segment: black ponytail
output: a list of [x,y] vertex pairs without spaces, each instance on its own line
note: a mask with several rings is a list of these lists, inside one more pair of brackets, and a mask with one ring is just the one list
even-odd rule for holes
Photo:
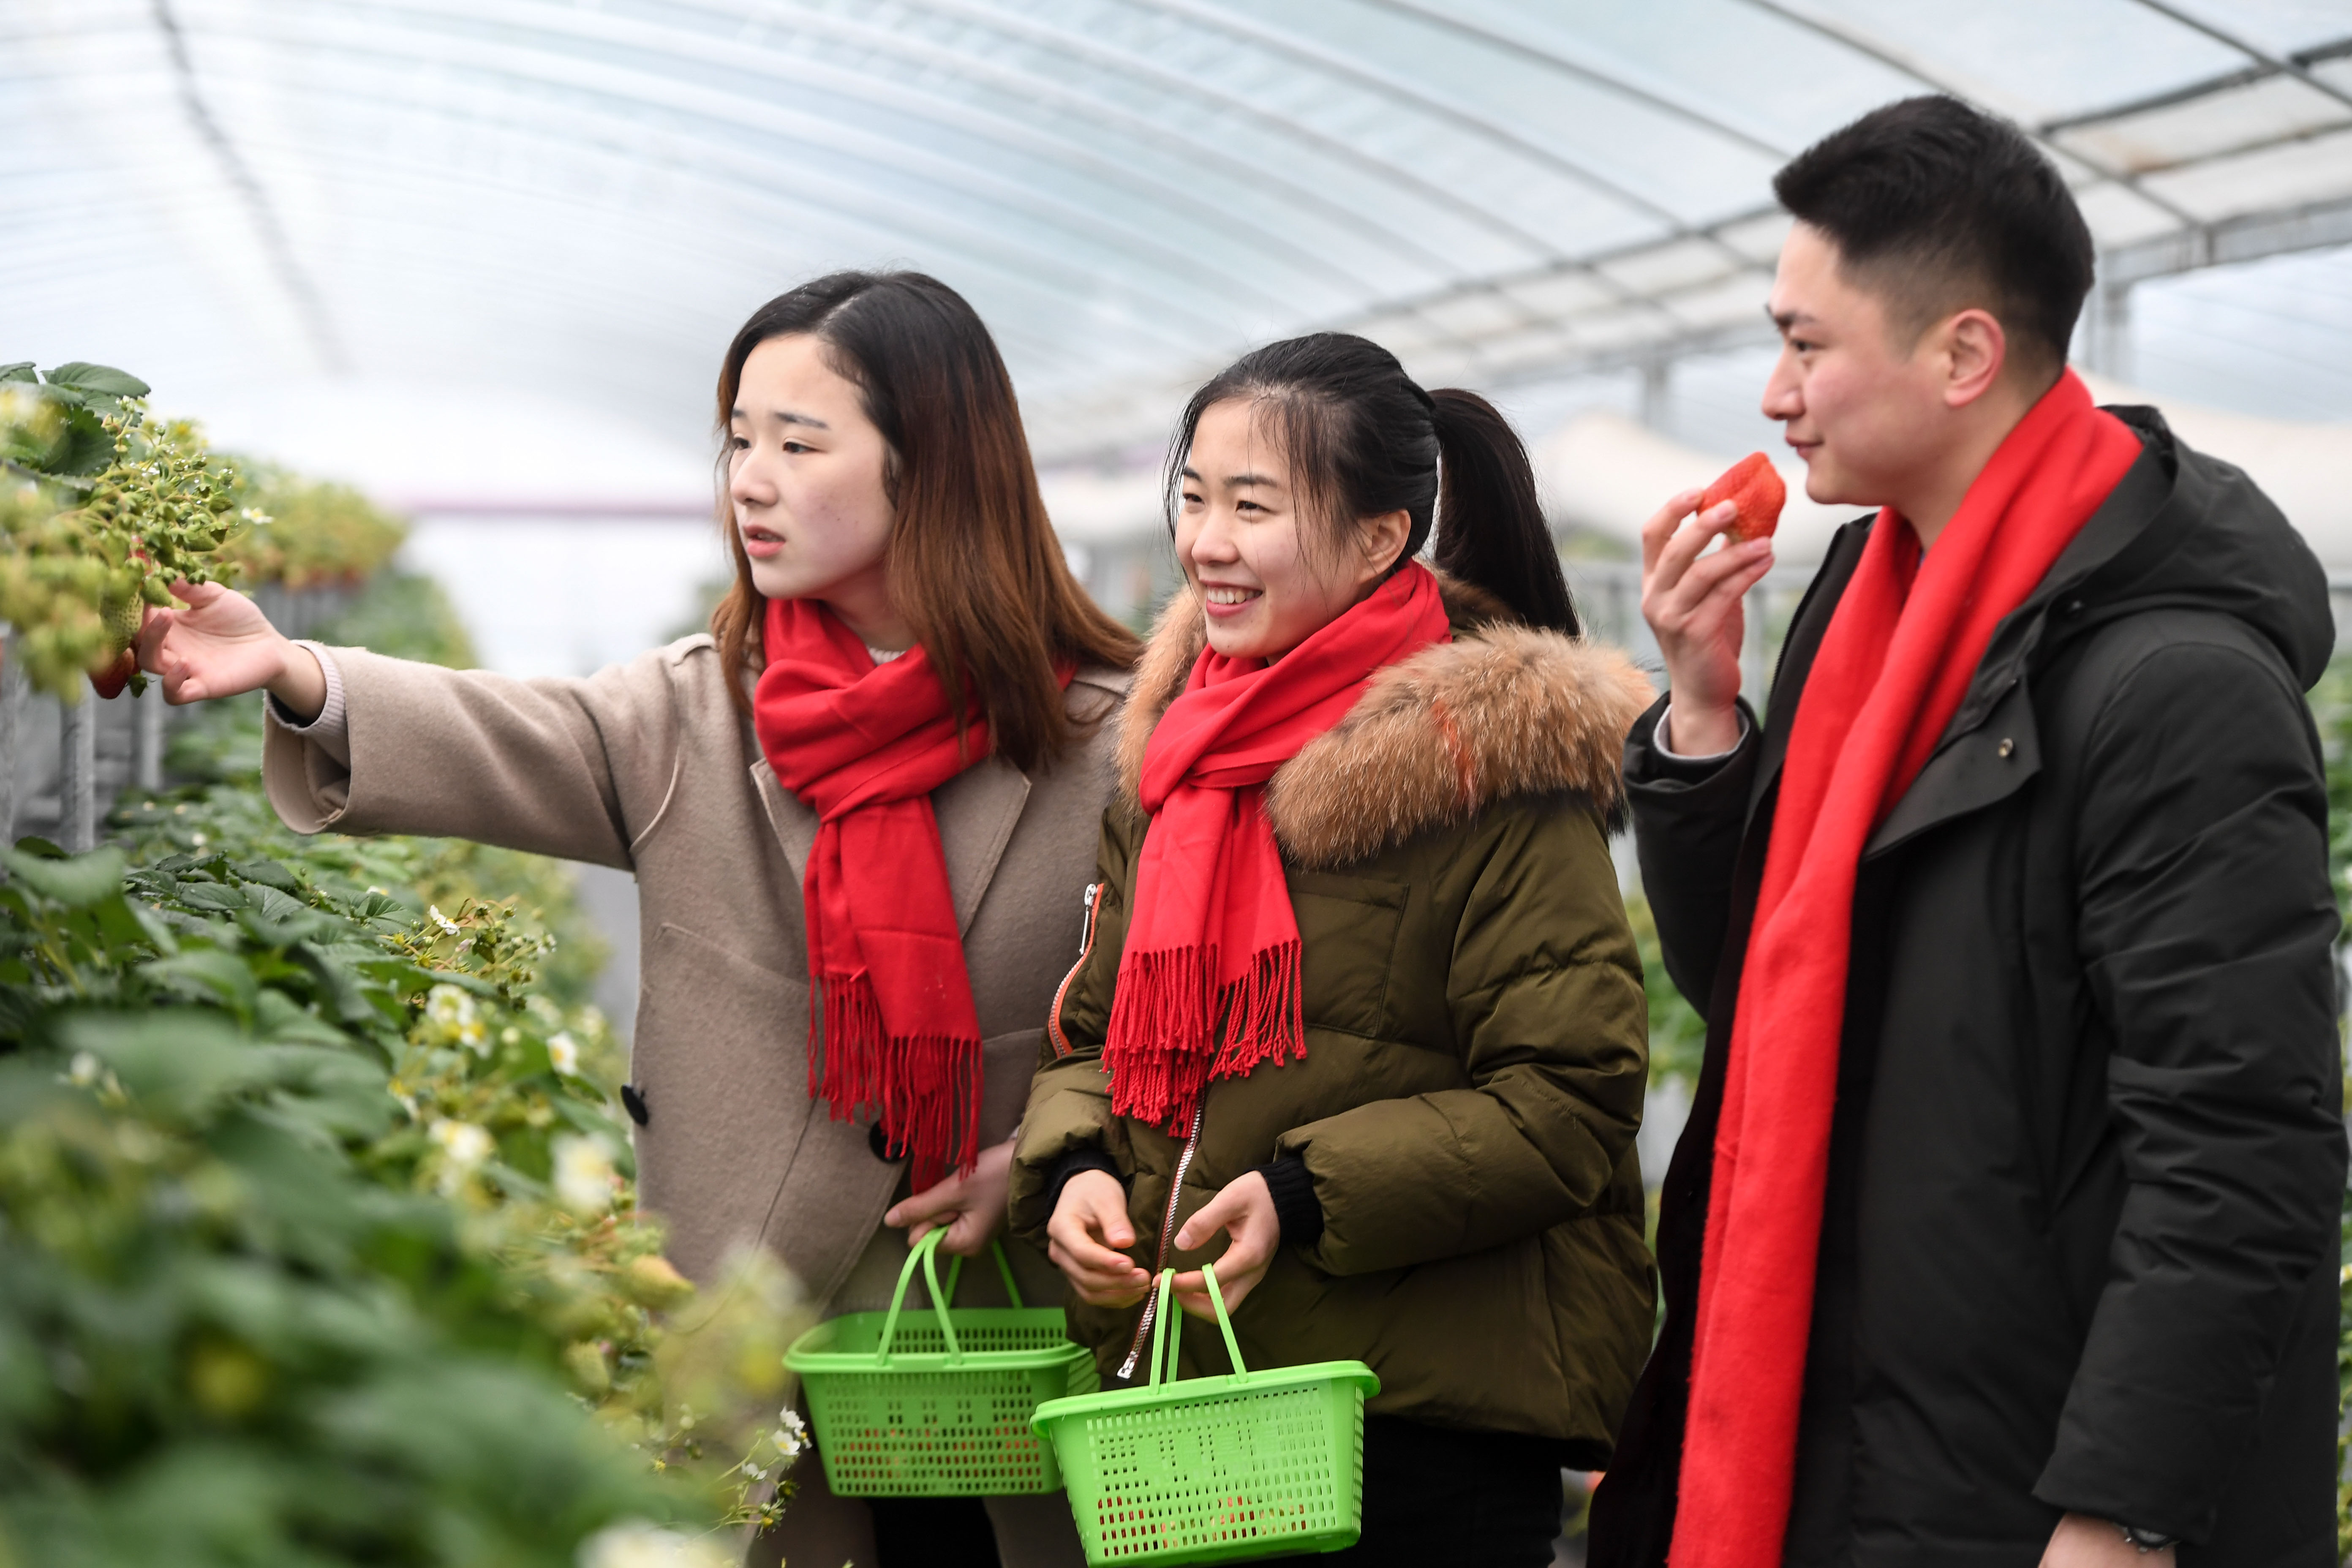
[[1288,462],[1305,518],[1319,525],[1326,547],[1346,549],[1361,521],[1402,510],[1410,518],[1408,539],[1391,571],[1402,569],[1426,543],[1438,522],[1434,563],[1447,574],[1488,593],[1528,626],[1575,637],[1580,626],[1537,495],[1534,476],[1524,446],[1498,411],[1476,394],[1450,388],[1431,395],[1411,380],[1392,353],[1366,339],[1349,334],[1318,333],[1270,344],[1250,353],[1202,387],[1187,404],[1170,451],[1164,494],[1171,531],[1183,467],[1201,417],[1209,407],[1238,397],[1258,405]]
[[1526,625],[1574,637],[1580,629],[1548,523],[1543,516],[1530,461],[1521,440],[1500,412],[1476,393],[1449,387],[1431,394],[1443,468],[1434,563],[1454,577],[1476,584],[1507,604]]

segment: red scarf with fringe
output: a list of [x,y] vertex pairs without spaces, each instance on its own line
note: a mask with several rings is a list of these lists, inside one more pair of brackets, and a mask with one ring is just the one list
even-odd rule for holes
[[1246,1077],[1259,1063],[1304,1057],[1299,973],[1302,945],[1275,836],[1264,810],[1263,785],[1277,769],[1352,709],[1374,672],[1451,636],[1436,579],[1427,568],[1413,563],[1276,661],[1228,658],[1204,647],[1181,693],[1158,721],[1146,750],[1140,783],[1141,805],[1150,814],[1104,1052],[1115,1111],[1183,1136],[1210,1079]]
[[1846,994],[1855,882],[1863,849],[1929,758],[1960,704],[1998,623],[2024,602],[2140,454],[2141,443],[2121,421],[2098,409],[2071,370],[2019,423],[1981,471],[1924,563],[1916,534],[1897,515],[1882,511],[1834,613],[1797,705],[1741,984],[1717,1132],[1703,1250],[1687,1424],[1670,1563],[1675,1568],[1780,1568],[1787,1530]]
[[825,1100],[836,1120],[870,1107],[896,1151],[911,1150],[915,1191],[975,1164],[983,1081],[980,1030],[930,792],[989,754],[985,721],[971,721],[961,748],[944,686],[920,647],[877,666],[857,636],[819,601],[770,599],[762,630],[767,662],[754,689],[754,729],[778,780],[818,814],[820,826],[803,880],[804,917],[814,991],[809,1056],[810,1094]]

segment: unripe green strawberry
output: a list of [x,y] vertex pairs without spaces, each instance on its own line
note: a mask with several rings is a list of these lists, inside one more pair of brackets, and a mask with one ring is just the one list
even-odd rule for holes
[[119,650],[127,648],[135,641],[143,621],[144,603],[138,595],[121,599],[109,596],[101,606],[101,617],[113,648]]

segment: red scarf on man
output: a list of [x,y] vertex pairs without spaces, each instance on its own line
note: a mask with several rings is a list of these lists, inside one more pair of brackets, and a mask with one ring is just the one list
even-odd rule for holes
[[754,728],[779,781],[819,815],[820,826],[803,886],[810,973],[822,1005],[822,1034],[813,1007],[809,1059],[811,1096],[826,1100],[836,1120],[870,1107],[897,1149],[911,1148],[916,1191],[975,1163],[982,1086],[981,1036],[930,792],[989,753],[985,721],[971,722],[961,747],[944,687],[920,647],[880,666],[839,618],[817,601],[770,599],[762,632],[767,661],[754,691]]
[[1228,658],[1204,647],[1182,692],[1161,717],[1148,743],[1140,782],[1141,805],[1150,814],[1104,1053],[1116,1112],[1183,1135],[1211,1078],[1244,1078],[1260,1063],[1304,1057],[1299,972],[1302,944],[1273,830],[1263,807],[1263,785],[1277,769],[1349,711],[1376,671],[1451,635],[1433,574],[1413,563],[1275,661]]
[[2016,426],[1981,471],[1924,563],[1916,534],[1897,515],[1882,510],[1829,626],[1797,706],[1741,984],[1715,1150],[1672,1568],[1780,1568],[1789,1513],[1847,984],[1854,886],[1863,848],[1927,761],[1959,705],[1997,625],[2026,599],[2140,454],[2141,443],[2121,421],[2095,407],[2080,379],[2068,371]]

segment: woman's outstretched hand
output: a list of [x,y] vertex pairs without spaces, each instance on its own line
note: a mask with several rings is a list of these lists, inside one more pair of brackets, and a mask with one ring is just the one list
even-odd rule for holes
[[[1188,1251],[1202,1247],[1221,1229],[1229,1236],[1227,1249],[1214,1262],[1219,1290],[1228,1310],[1237,1307],[1263,1278],[1280,1243],[1280,1221],[1265,1177],[1253,1170],[1227,1185],[1183,1225],[1174,1238],[1177,1248]],[[1212,1319],[1214,1311],[1201,1270],[1177,1274],[1171,1287],[1185,1312],[1202,1319]]]
[[981,1151],[971,1174],[953,1174],[891,1207],[883,1217],[887,1226],[908,1227],[910,1247],[931,1230],[945,1226],[948,1235],[941,1246],[950,1252],[969,1257],[982,1252],[1005,1218],[1013,1141],[1009,1139]]
[[317,658],[280,635],[251,600],[219,584],[192,584],[184,581],[173,584],[172,593],[186,608],[148,609],[135,646],[140,668],[162,679],[166,701],[176,705],[229,696],[266,688],[303,721],[316,718],[325,704],[325,679]]
[[1066,1182],[1047,1229],[1049,1258],[1065,1273],[1078,1299],[1093,1306],[1128,1306],[1142,1300],[1152,1278],[1120,1249],[1134,1246],[1135,1232],[1127,1214],[1127,1191],[1116,1178],[1100,1169],[1079,1172]]

